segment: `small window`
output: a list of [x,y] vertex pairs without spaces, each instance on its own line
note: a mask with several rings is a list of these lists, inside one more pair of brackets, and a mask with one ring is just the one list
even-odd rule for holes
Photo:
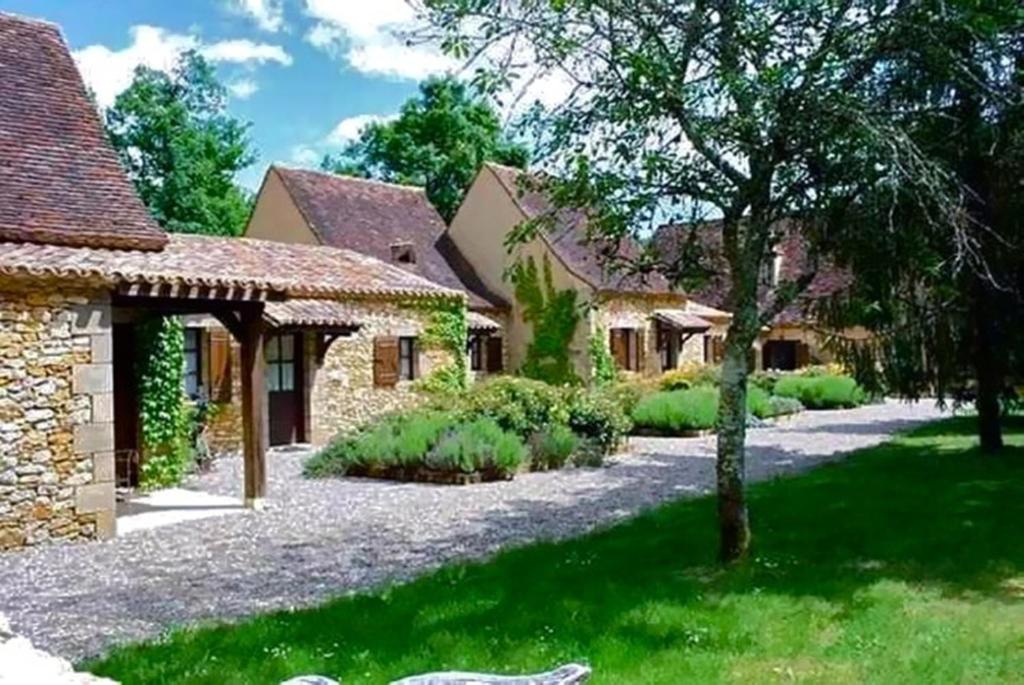
[[391,245],[391,251],[392,259],[395,263],[406,264],[416,264],[416,257],[414,247],[412,243],[404,242],[402,243],[396,243]]
[[416,338],[412,337],[401,337],[399,340],[399,380],[414,380],[416,377],[416,353],[417,351]]
[[470,340],[469,344],[470,364],[471,371],[479,371],[483,370],[483,346],[484,344],[482,336],[473,336]]
[[266,341],[265,352],[266,365],[265,370],[266,390],[270,392],[286,392],[295,390],[295,339],[293,335],[270,336]]
[[202,388],[202,376],[201,372],[202,366],[201,339],[202,330],[197,328],[186,328],[184,332],[184,368],[183,381],[184,391],[190,399],[197,399],[200,395]]

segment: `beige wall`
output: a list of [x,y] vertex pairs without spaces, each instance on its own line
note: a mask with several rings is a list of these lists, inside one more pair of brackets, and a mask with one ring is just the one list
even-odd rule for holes
[[245,237],[291,243],[318,244],[318,240],[297,208],[276,171],[272,167],[264,178],[264,183],[257,197],[257,201],[245,232]]
[[105,291],[76,290],[63,284],[27,285],[4,281],[0,285],[0,549],[39,544],[50,540],[107,537],[114,533],[114,453],[111,312]]
[[[653,312],[658,309],[681,308],[685,301],[684,297],[676,294],[654,295],[615,295],[602,294],[594,308],[591,323],[593,334],[601,337],[607,343],[609,339],[609,328],[633,328],[644,332],[644,352],[642,362],[644,376],[662,373],[660,356],[657,346],[656,326],[652,318]],[[703,360],[703,336],[695,335],[679,351],[679,363]]]

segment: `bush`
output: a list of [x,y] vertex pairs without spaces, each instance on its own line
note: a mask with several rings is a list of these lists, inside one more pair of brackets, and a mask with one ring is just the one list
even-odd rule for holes
[[495,471],[505,476],[517,470],[527,457],[527,451],[522,441],[517,435],[502,430],[494,420],[487,418],[482,418],[466,423],[460,424],[446,434],[426,457],[425,464],[431,468],[444,471],[461,471],[465,473],[472,473],[484,471]]
[[774,395],[770,397],[771,412],[770,416],[785,416],[801,412],[805,409],[803,405],[799,400],[793,398]]
[[678,368],[664,373],[660,379],[660,388],[667,391],[687,389],[702,386],[715,386],[719,384],[721,371],[719,366],[695,362],[687,362]]
[[676,434],[687,431],[709,429],[715,425],[718,405],[718,392],[715,387],[703,386],[689,389],[655,393],[642,399],[635,408],[632,417],[637,426],[666,434]]
[[577,435],[594,442],[606,453],[614,451],[632,428],[632,422],[613,395],[600,392],[575,391],[570,395],[567,421],[568,425]]
[[749,413],[760,419],[768,418],[774,416],[771,403],[771,395],[761,388],[748,382],[747,399],[747,408]]
[[567,425],[555,424],[546,427],[531,437],[530,444],[531,460],[535,468],[544,469],[553,469],[562,468],[580,445],[580,439]]
[[789,375],[779,379],[775,386],[775,395],[796,399],[809,409],[820,409],[850,408],[862,405],[867,399],[866,394],[853,378],[847,376],[825,375]]
[[565,390],[551,386],[543,382],[522,378],[503,377],[476,384],[467,392],[458,406],[458,414],[466,422],[482,417],[492,418],[503,430],[515,433],[525,440],[548,425],[568,422],[568,412]]

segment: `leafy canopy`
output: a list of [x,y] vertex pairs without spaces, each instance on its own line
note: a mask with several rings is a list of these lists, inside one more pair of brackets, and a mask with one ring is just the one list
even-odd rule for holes
[[212,67],[195,51],[184,52],[171,74],[145,67],[137,67],[132,84],[120,94],[105,116],[108,134],[137,190],[156,220],[168,231],[220,235],[240,235],[244,229],[250,206],[248,195],[234,183],[236,173],[256,161],[248,136],[248,127],[226,113],[226,91],[218,81]]
[[494,108],[464,83],[453,77],[428,79],[421,85],[419,95],[404,103],[398,118],[392,121],[372,123],[363,129],[358,140],[352,143],[339,155],[325,158],[321,167],[330,171],[425,187],[427,195],[447,223],[452,219],[466,191],[483,163],[489,161],[523,168],[529,159],[525,146],[510,140],[503,131],[500,119]]

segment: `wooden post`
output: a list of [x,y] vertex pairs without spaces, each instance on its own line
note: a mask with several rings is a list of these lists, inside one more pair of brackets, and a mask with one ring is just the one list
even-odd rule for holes
[[266,492],[266,460],[267,440],[265,404],[263,334],[261,311],[247,309],[242,312],[240,320],[242,333],[240,343],[241,353],[242,395],[244,461],[244,502],[246,507],[260,509]]

